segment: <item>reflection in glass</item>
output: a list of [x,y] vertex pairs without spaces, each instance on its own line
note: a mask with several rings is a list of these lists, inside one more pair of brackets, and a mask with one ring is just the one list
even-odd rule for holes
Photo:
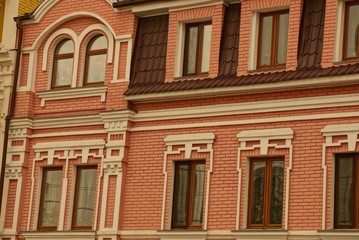
[[93,38],[92,39],[89,44],[87,49],[86,70],[85,83],[89,84],[94,83],[103,82],[105,78],[106,63],[107,49],[106,51],[107,45],[107,39],[102,35],[98,35]]
[[94,210],[96,184],[97,168],[83,168],[79,169],[77,179],[78,177],[78,184],[76,189],[77,193],[77,199],[75,213],[75,217],[76,216],[74,225],[77,227],[81,227],[85,226],[87,227],[92,225],[92,221]]
[[66,39],[59,43],[56,49],[55,50],[54,56],[53,77],[53,81],[52,85],[53,87],[57,87],[70,86],[72,81],[73,61],[74,46],[72,41],[68,39]]
[[263,224],[264,210],[264,200],[265,168],[265,162],[253,162],[252,166],[251,179],[251,202],[251,224]]
[[282,215],[283,197],[283,193],[284,171],[284,162],[282,161],[272,161],[271,184],[270,206],[270,224],[281,224],[282,222]]
[[209,63],[210,57],[211,41],[212,29],[212,25],[205,25],[203,31],[203,37],[202,54],[201,71],[202,73],[210,71],[209,70]]
[[263,66],[267,65],[271,65],[271,54],[272,38],[273,18],[273,16],[264,16],[262,19],[262,30],[261,39],[260,58],[260,65]]
[[174,203],[175,204],[173,210],[173,226],[180,227],[185,227],[187,224],[188,198],[189,200],[189,186],[188,184],[190,180],[189,175],[189,165],[179,164],[181,165],[177,165],[176,171],[177,171],[175,182]]
[[338,224],[343,225],[349,225],[352,223],[353,199],[353,158],[340,158],[337,162],[339,169],[337,179],[338,179],[337,184],[337,188],[338,193],[337,198],[338,198],[337,203],[337,218]]
[[192,212],[192,225],[201,225],[202,223],[203,202],[204,198],[204,184],[205,168],[205,164],[196,164],[195,166],[195,170],[193,194],[193,200],[192,207],[193,205]]
[[192,74],[196,73],[196,67],[197,55],[197,51],[198,27],[196,26],[194,27],[190,27],[188,33],[189,34],[188,39],[188,47],[187,51],[188,56],[187,69],[187,74]]
[[358,36],[359,16],[359,5],[349,6],[348,26],[347,33],[346,55],[346,57],[350,58],[351,57],[358,57]]
[[287,50],[288,34],[289,14],[287,13],[285,14],[283,14],[279,15],[278,32],[278,40],[277,47],[276,64],[283,64],[286,62]]
[[61,194],[62,176],[62,170],[54,170],[48,169],[44,170],[44,174],[42,194],[42,200],[40,222],[40,227],[54,227],[58,225],[59,211]]

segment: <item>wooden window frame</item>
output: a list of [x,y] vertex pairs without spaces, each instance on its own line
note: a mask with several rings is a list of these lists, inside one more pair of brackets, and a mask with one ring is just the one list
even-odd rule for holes
[[58,49],[58,48],[62,46],[64,42],[68,41],[72,41],[71,39],[68,38],[61,40],[56,46],[54,53],[53,62],[52,74],[51,85],[51,89],[62,89],[69,88],[71,87],[71,83],[68,85],[55,86],[55,81],[56,73],[58,65],[58,60],[69,59],[73,59],[74,61],[74,52],[71,53],[59,54],[56,53]]
[[[96,169],[97,172],[97,165],[86,165],[84,166],[77,166],[76,173],[75,192],[73,208],[72,220],[71,229],[74,230],[91,230],[93,226],[91,226],[95,223],[93,223],[89,226],[76,226],[75,224],[77,211],[76,211],[78,203],[78,191],[80,179],[79,177],[80,175],[80,171],[86,169]],[[96,173],[96,177],[97,179],[97,175]],[[96,202],[96,199],[95,200]],[[95,205],[95,202],[94,203]]]
[[93,56],[106,54],[107,57],[107,48],[95,50],[90,50],[91,47],[95,40],[96,41],[99,37],[103,37],[102,36],[106,38],[104,35],[100,34],[98,34],[91,38],[91,39],[87,45],[86,50],[85,62],[84,73],[84,78],[83,85],[90,86],[88,85],[94,86],[99,85],[103,85],[104,81],[99,82],[89,83],[87,82],[88,78],[88,66],[90,57]]
[[[283,10],[265,13],[260,13],[259,20],[259,26],[257,56],[257,69],[270,69],[285,68],[286,66],[286,62],[282,64],[276,64],[277,55],[276,52],[277,46],[278,44],[279,16],[285,14],[289,14],[289,10],[287,9]],[[263,30],[263,18],[268,16],[272,16],[273,17],[272,28],[272,36],[271,53],[270,64],[268,65],[260,65],[261,53],[262,38]],[[288,48],[288,43],[287,45],[287,50]]]
[[[334,228],[337,229],[359,229],[359,153],[346,153],[342,154],[336,154],[335,157],[335,184],[335,188],[334,195],[335,193],[334,202]],[[351,217],[352,217],[352,221],[351,225],[339,225],[338,222],[338,206],[339,208],[338,200],[339,190],[338,186],[339,166],[340,165],[336,163],[339,161],[339,157],[352,157],[353,165],[352,173],[353,178],[352,191],[353,189],[352,204],[352,209],[353,209]]]
[[[359,38],[358,36],[357,47],[357,56],[353,57],[347,57],[347,49],[348,31],[349,13],[349,8],[356,5],[359,5],[359,0],[354,0],[356,1],[346,1],[345,4],[344,23],[343,43],[342,53],[342,57],[343,61],[358,60],[359,58]],[[359,30],[357,27],[358,34],[359,36]]]
[[[204,27],[204,26],[208,25],[212,25],[212,21],[205,21],[203,22],[189,23],[185,25],[185,38],[184,51],[183,66],[183,70],[182,74],[184,77],[189,76],[205,75],[209,73],[207,72],[201,72],[202,62],[203,41]],[[195,73],[188,73],[188,58],[189,38],[189,30],[191,27],[195,27],[197,26],[198,27],[197,48],[196,56],[196,60]]]
[[189,188],[189,193],[187,211],[187,217],[186,219],[187,223],[185,227],[178,227],[173,225],[174,220],[175,216],[174,213],[174,209],[176,205],[176,203],[177,199],[173,198],[171,229],[193,230],[202,230],[202,225],[191,225],[192,216],[193,204],[193,199],[194,193],[193,195],[194,188],[195,166],[199,164],[205,164],[205,160],[192,160],[188,161],[176,161],[175,164],[174,188],[173,195],[175,194],[178,178],[178,173],[179,165],[188,165],[190,166],[189,171],[190,181],[188,182]]
[[[247,219],[248,225],[247,223],[248,228],[255,229],[278,229],[282,228],[283,221],[283,217],[282,218],[282,224],[269,224],[270,212],[270,199],[271,187],[272,165],[274,161],[281,161],[285,166],[285,162],[283,157],[261,157],[259,158],[251,158],[250,161],[249,177],[248,196],[248,206]],[[264,213],[263,220],[263,224],[251,224],[252,192],[252,172],[254,162],[265,162],[266,166],[265,172],[264,189],[264,200],[263,215]],[[283,180],[283,195],[284,193],[284,178]],[[282,204],[282,216],[283,216],[283,203]]]
[[[40,203],[39,207],[38,224],[38,230],[43,231],[52,231],[57,230],[57,226],[41,226],[41,222],[43,207],[44,190],[45,190],[44,188],[46,177],[47,172],[50,171],[62,171],[63,169],[63,167],[46,167],[42,169],[44,170],[43,171],[41,185]],[[58,210],[60,210],[59,208]]]

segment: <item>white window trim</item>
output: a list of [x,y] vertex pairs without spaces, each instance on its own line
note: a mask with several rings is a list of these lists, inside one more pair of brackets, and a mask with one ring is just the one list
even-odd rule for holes
[[40,98],[40,105],[41,107],[45,107],[46,101],[57,100],[70,99],[87,97],[91,97],[100,96],[101,98],[101,102],[105,102],[106,100],[107,86],[97,86],[95,87],[90,87],[74,88],[59,90],[49,90],[37,92]]
[[[282,7],[278,7],[256,11],[252,12],[250,24],[250,28],[248,56],[248,71],[253,71],[257,70],[257,62],[258,48],[259,36],[260,14],[262,13],[279,11],[288,9],[289,11],[289,20],[288,20],[290,23],[290,6],[280,6]],[[288,41],[289,39],[289,32],[290,34],[289,28],[291,27],[288,27]],[[289,52],[290,51],[287,51],[287,57]],[[287,48],[288,50],[288,46],[287,44]]]
[[[210,185],[210,176],[213,170],[213,143],[216,136],[212,133],[200,133],[198,134],[193,134],[171,135],[167,136],[164,140],[166,144],[167,148],[166,152],[164,154],[164,162],[163,169],[164,181],[162,209],[161,222],[161,230],[171,230],[172,216],[173,193],[174,183],[174,162],[172,162],[170,180],[170,200],[168,208],[169,215],[168,218],[168,227],[169,228],[165,229],[166,199],[167,201],[167,186],[168,182],[167,177],[168,176],[167,169],[168,155],[179,154],[184,151],[185,159],[190,159],[191,153],[192,151],[196,151],[202,153],[209,153],[209,169],[207,170],[206,189],[206,202],[204,203],[203,220],[203,230],[207,230],[208,218],[209,199]],[[198,147],[194,147],[195,144],[205,144],[207,145],[206,149],[201,149]],[[184,147],[177,150],[173,150],[172,147],[177,145],[184,145]]]
[[[237,134],[237,138],[240,143],[240,147],[238,149],[237,170],[238,174],[238,188],[237,203],[236,226],[236,230],[239,230],[239,222],[242,217],[245,229],[247,226],[248,195],[249,181],[249,158],[246,159],[246,180],[245,178],[246,183],[244,191],[244,205],[245,207],[244,212],[244,216],[240,216],[241,208],[241,200],[242,188],[241,190],[242,182],[241,153],[241,151],[253,150],[259,147],[261,156],[266,156],[270,147],[273,147],[277,149],[289,149],[289,163],[286,169],[285,196],[285,206],[283,206],[284,212],[284,220],[282,223],[284,230],[288,230],[289,201],[290,177],[290,171],[292,170],[293,148],[292,144],[293,134],[293,130],[290,128],[279,128],[277,129],[253,130],[248,130],[242,131]],[[283,145],[277,144],[269,144],[269,140],[285,140],[285,143]],[[247,141],[259,141],[261,142],[257,145],[254,145],[250,147],[246,146]]]
[[[183,62],[184,58],[185,42],[186,24],[199,22],[212,21],[212,17],[206,17],[204,18],[194,19],[178,22],[178,28],[176,40],[175,64],[174,73],[174,77],[177,78],[183,77]],[[212,32],[211,38],[211,42],[212,44],[213,34],[213,30]],[[209,54],[209,62],[211,58],[211,54]],[[194,78],[197,75],[193,75]],[[213,26],[213,22],[211,25]]]
[[333,62],[338,62],[342,61],[343,57],[343,47],[344,33],[344,29],[345,9],[345,0],[338,0],[337,2],[337,6],[336,15],[337,13],[336,22],[335,42],[334,49],[334,57]]
[[[356,150],[356,146],[359,141],[358,135],[359,133],[359,123],[355,123],[353,124],[348,124],[328,125],[324,127],[321,131],[323,135],[326,139],[322,146],[322,158],[323,180],[323,187],[322,210],[322,230],[326,230],[326,222],[327,188],[328,179],[327,176],[328,171],[327,169],[326,158],[327,148],[334,147],[338,147],[344,144],[348,144],[348,152]],[[334,191],[331,191],[330,202],[331,209],[330,216],[330,227],[333,228],[334,226]],[[332,156],[331,163],[332,161],[332,178],[330,179],[331,183],[331,189],[334,189],[334,185],[335,179],[334,180],[335,172],[335,156]],[[341,140],[337,142],[333,142],[333,136],[346,136],[346,139]]]

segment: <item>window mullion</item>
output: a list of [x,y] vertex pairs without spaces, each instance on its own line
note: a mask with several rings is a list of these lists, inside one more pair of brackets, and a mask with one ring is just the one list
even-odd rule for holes
[[264,227],[268,227],[269,225],[269,210],[270,196],[269,198],[270,190],[270,177],[271,161],[267,159],[265,161],[266,172],[265,170],[265,180],[264,199],[264,208],[263,212],[264,216],[264,220],[263,221]]
[[277,60],[276,52],[278,41],[278,37],[279,29],[278,27],[279,15],[280,14],[276,13],[274,14],[273,15],[272,32],[272,38],[271,55],[271,65],[274,66],[276,65],[276,58]]
[[188,209],[187,216],[188,216],[187,221],[187,228],[193,227],[192,226],[192,216],[193,202],[194,192],[193,194],[194,188],[194,181],[195,167],[195,163],[189,163],[190,167],[189,168],[189,172],[190,180],[188,184],[189,184],[189,193],[188,197],[189,199],[188,203],[189,205],[187,209]]
[[203,39],[204,25],[203,23],[198,26],[198,30],[197,47],[197,52],[196,61],[197,59],[196,66],[196,74],[198,74],[202,72],[201,69],[202,55]]

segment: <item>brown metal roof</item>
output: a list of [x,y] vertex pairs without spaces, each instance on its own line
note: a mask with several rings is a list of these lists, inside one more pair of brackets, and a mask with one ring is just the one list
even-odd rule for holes
[[192,90],[216,88],[220,88],[238,86],[252,85],[274,83],[304,79],[325,77],[330,76],[336,76],[354,74],[359,73],[359,63],[355,64],[350,64],[342,66],[335,66],[327,68],[317,68],[293,70],[289,71],[263,73],[257,74],[238,76],[223,76],[198,80],[186,80],[163,83],[156,83],[149,85],[140,85],[132,87],[125,92],[125,95],[132,95],[156,93],[170,92]]
[[166,66],[167,42],[168,28],[168,15],[157,16],[144,18],[140,18],[139,20],[135,46],[131,71],[131,87],[140,84],[149,84],[161,82],[164,82],[165,78]]
[[219,76],[237,75],[236,74],[238,63],[238,54],[239,40],[240,22],[241,4],[235,4],[227,6],[223,26],[222,36],[221,41],[220,55],[219,62]]
[[326,0],[305,0],[304,3],[302,16],[300,33],[298,51],[298,63],[297,65],[298,69],[316,67],[320,67],[321,63],[323,43],[324,30],[325,8]]

